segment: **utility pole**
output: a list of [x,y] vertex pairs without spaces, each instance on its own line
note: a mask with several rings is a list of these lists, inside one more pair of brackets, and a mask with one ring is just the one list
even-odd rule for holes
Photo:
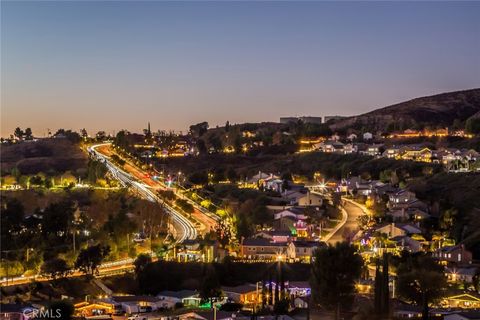
[[74,229],[72,233],[73,247],[73,252],[76,253],[76,242],[75,238],[76,230]]
[[129,235],[127,232],[127,254],[129,254],[130,250],[130,244]]

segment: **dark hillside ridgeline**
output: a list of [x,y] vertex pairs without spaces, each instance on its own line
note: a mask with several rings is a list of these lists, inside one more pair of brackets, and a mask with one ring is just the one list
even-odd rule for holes
[[382,108],[360,115],[351,117],[338,121],[331,125],[331,130],[339,130],[351,128],[359,130],[382,131],[381,132],[410,129],[418,129],[430,126],[434,128],[449,127],[453,125],[455,121],[460,122],[465,124],[468,119],[472,117],[477,117],[480,110],[480,89],[475,89],[445,93],[424,97],[414,99]]

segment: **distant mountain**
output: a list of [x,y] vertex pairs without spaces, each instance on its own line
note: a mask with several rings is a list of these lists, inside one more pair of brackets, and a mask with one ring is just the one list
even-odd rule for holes
[[451,126],[456,119],[464,123],[469,117],[480,117],[480,88],[475,89],[445,93],[424,97],[414,99],[379,109],[360,115],[346,118],[335,122],[330,125],[332,130],[338,130],[350,128],[361,130],[362,129],[378,131],[398,130],[410,128],[421,128],[425,126],[440,127]]

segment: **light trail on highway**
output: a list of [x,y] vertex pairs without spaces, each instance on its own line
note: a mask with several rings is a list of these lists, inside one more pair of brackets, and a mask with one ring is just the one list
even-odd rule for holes
[[143,184],[138,182],[135,178],[111,162],[109,157],[99,152],[97,148],[102,146],[111,145],[108,143],[104,144],[99,144],[89,147],[88,151],[104,163],[108,169],[116,179],[118,179],[123,186],[128,186],[133,188],[148,201],[161,203],[167,212],[171,217],[174,224],[178,229],[179,236],[176,238],[176,242],[180,243],[188,239],[197,239],[197,231],[191,221],[190,221],[168,204],[162,201],[156,194]]

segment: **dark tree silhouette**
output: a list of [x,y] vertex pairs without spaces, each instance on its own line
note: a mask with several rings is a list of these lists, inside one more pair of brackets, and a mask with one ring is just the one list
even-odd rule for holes
[[98,244],[94,246],[90,246],[86,248],[81,250],[76,260],[75,267],[86,274],[93,276],[97,272],[100,265],[105,257],[109,254],[110,250],[109,246],[103,246]]
[[335,310],[336,319],[338,319],[341,308],[349,308],[353,302],[355,289],[354,282],[360,277],[363,264],[363,260],[356,252],[354,247],[344,241],[343,243],[338,243],[334,246],[330,246],[318,249],[314,255],[314,261],[312,265],[312,273],[310,282],[312,290],[312,296],[314,300],[330,310]]
[[213,304],[213,300],[221,295],[220,283],[215,269],[212,265],[205,264],[204,266],[202,280],[200,288],[200,297],[205,301],[209,301]]
[[22,131],[19,127],[17,127],[14,132],[14,136],[18,138],[20,140],[22,140],[24,135],[23,129]]
[[443,271],[443,267],[438,264],[433,258],[423,253],[410,254],[404,252],[398,265],[397,272],[398,279],[397,284],[397,291],[400,296],[417,304],[422,306],[422,319],[427,320],[429,312],[429,304],[442,297],[447,286],[446,278]]
[[152,262],[152,259],[150,255],[146,254],[142,254],[138,255],[134,262],[135,272],[135,273],[137,276],[137,278],[139,274],[145,270],[146,266]]
[[45,274],[49,276],[53,279],[62,278],[66,277],[71,271],[67,264],[67,263],[64,259],[58,258],[55,258],[45,261],[41,267],[41,273]]

